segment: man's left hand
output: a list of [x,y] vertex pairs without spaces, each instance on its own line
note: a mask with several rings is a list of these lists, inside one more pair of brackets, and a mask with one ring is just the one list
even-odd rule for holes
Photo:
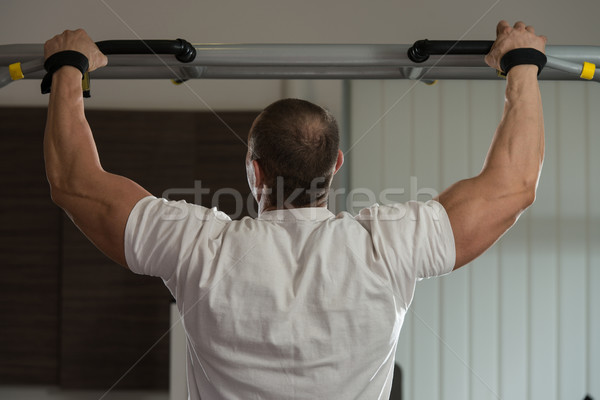
[[67,30],[47,41],[44,46],[44,56],[46,60],[52,55],[59,52],[69,50],[76,51],[83,54],[88,58],[89,66],[88,71],[92,71],[107,65],[108,59],[98,48],[94,42],[82,28],[74,31]]

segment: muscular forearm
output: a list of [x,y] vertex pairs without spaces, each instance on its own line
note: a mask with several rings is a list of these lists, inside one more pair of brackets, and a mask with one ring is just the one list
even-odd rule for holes
[[534,196],[544,156],[544,131],[542,105],[539,88],[536,76],[538,67],[531,65],[522,65],[512,69],[507,78],[506,98],[503,118],[495,134],[480,177],[491,180],[499,195],[506,195],[522,193],[526,199]]
[[81,72],[74,67],[66,66],[57,71],[54,75],[49,103],[47,120],[44,141],[44,152],[47,176],[54,196],[62,194],[75,194],[92,175],[102,171],[97,152],[90,128],[85,118],[81,82]]

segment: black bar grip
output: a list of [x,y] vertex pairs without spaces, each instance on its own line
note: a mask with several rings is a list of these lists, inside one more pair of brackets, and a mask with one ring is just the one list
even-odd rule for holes
[[176,59],[182,62],[187,63],[193,61],[196,55],[196,50],[192,44],[183,39],[178,39],[174,40],[110,40],[95,42],[102,53],[107,55],[114,54],[170,54],[175,55]]
[[435,41],[431,41],[426,39],[417,41],[408,49],[408,56],[410,60],[416,63],[421,63],[427,60],[432,55],[458,54],[463,55],[483,55],[488,54],[494,42],[495,41],[449,41],[445,40]]

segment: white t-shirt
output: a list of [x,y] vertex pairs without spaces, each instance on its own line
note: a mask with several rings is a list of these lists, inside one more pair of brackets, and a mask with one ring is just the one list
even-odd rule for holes
[[136,273],[161,277],[175,298],[184,323],[187,339],[187,365],[190,399],[274,399],[388,399],[390,393],[397,340],[404,317],[413,296],[416,280],[450,273],[455,263],[454,237],[446,212],[437,201],[366,207],[355,218],[346,212],[335,216],[324,208],[265,211],[258,219],[246,218],[233,222],[223,212],[186,203],[146,197],[138,202],[129,216],[125,234],[125,255],[130,269]]

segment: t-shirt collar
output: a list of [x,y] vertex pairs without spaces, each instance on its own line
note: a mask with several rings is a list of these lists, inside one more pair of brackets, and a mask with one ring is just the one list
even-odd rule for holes
[[301,207],[303,208],[281,209],[272,210],[261,213],[258,219],[275,221],[280,220],[293,220],[316,221],[322,221],[328,219],[333,218],[334,214],[325,207]]

